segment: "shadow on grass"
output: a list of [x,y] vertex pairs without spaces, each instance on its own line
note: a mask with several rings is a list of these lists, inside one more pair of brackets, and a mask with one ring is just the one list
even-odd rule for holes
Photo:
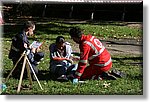
[[[31,18],[33,19],[31,20],[36,22],[36,32],[38,32],[34,34],[39,35],[44,34],[51,35],[49,34],[54,35],[58,35],[62,34],[60,35],[68,34],[70,28],[72,26],[70,25],[81,24],[98,25],[110,25],[121,26],[125,26],[129,23],[120,22],[108,21],[99,21],[83,20],[67,19],[56,19],[50,20],[52,19],[48,19],[42,20],[45,18]],[[14,22],[9,22],[4,25],[4,37],[9,38],[11,38],[16,34],[21,31],[22,25],[23,22],[31,19],[22,18],[24,19],[15,19]],[[62,24],[69,24],[70,26],[65,26]]]
[[[39,36],[40,34],[42,37],[42,34],[53,35],[61,35],[59,34],[64,35],[69,32],[69,28],[71,27],[67,27],[62,25],[52,23],[48,23],[44,24],[40,23],[42,24],[37,24],[36,27],[35,35]],[[9,24],[11,25],[4,25],[4,32],[3,37],[7,38],[11,38],[20,32],[22,28],[22,25],[16,25],[18,24],[13,25]]]
[[[123,45],[129,45],[138,46],[142,46],[142,44],[136,44],[132,42],[133,43],[128,43],[127,41],[129,40],[124,40],[124,42],[120,42],[110,41],[106,41],[110,44]],[[125,43],[125,41],[126,41],[126,42]]]
[[[123,65],[143,65],[143,61],[143,57],[124,57],[120,58],[112,57],[112,60],[116,60],[116,61],[112,63],[119,63]],[[125,62],[123,61],[128,61],[126,60],[133,60],[133,62]],[[136,62],[137,60],[138,62]],[[140,62],[139,62],[139,61],[140,61]],[[142,61],[142,62],[141,62],[141,61]]]
[[[39,80],[51,80],[50,74],[49,71],[43,70],[39,70],[38,75],[37,76]],[[20,79],[20,71],[19,73],[15,73],[15,75],[14,75],[9,76],[15,79]],[[3,72],[3,77],[6,78],[10,72],[12,70],[7,70],[4,74]],[[27,79],[27,75],[25,70],[23,78],[26,79]]]
[[[64,82],[64,80],[55,80],[57,79],[53,76],[52,75],[50,72],[51,71],[43,70],[39,70],[38,74],[36,74],[38,78],[38,80],[43,81],[47,81],[51,80],[56,81]],[[11,77],[18,80],[20,79],[21,72],[17,73],[14,74],[16,75],[12,75],[8,78],[12,78]],[[7,70],[4,74],[3,72],[3,77],[6,78],[9,74],[11,70]],[[24,74],[23,79],[27,79],[28,78],[25,70]],[[33,81],[37,81],[34,79],[34,80],[32,79]]]
[[[95,25],[99,25],[103,26],[108,25],[123,26],[126,26],[130,24],[143,24],[140,22],[131,22],[117,21],[111,21],[97,20],[90,20],[76,19],[68,19],[60,21],[65,24],[84,24]],[[59,20],[58,21],[59,23]]]

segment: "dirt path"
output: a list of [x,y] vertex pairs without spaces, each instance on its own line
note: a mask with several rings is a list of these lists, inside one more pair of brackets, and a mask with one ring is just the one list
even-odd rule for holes
[[[111,55],[124,54],[140,55],[142,55],[143,49],[143,45],[142,40],[136,39],[112,39],[108,40],[101,40],[101,41],[111,54]],[[71,41],[71,44],[73,48],[73,50],[79,52],[79,48],[77,44]]]
[[111,54],[136,54],[141,55],[143,51],[143,47],[142,40],[130,39],[124,39],[114,40],[115,39],[107,41],[102,41],[102,42]]

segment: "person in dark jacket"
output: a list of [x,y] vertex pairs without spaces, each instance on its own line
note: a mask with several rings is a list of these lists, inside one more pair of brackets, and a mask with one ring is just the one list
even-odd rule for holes
[[[40,60],[42,60],[44,58],[44,54],[43,52],[39,52],[40,48],[31,48],[28,38],[29,36],[33,36],[34,35],[33,31],[35,30],[35,25],[32,21],[28,21],[24,23],[22,31],[18,34],[17,34],[12,38],[12,42],[11,47],[9,54],[9,60],[10,58],[13,62],[13,65],[15,65],[18,60],[21,56],[23,52],[28,50],[29,52],[29,54],[27,56],[36,74],[38,74],[38,69],[35,67],[39,64]],[[19,63],[15,71],[14,70],[14,75],[19,72],[19,74],[21,70],[20,70],[22,67],[23,61],[23,57],[22,59]],[[32,71],[31,72],[32,74]]]

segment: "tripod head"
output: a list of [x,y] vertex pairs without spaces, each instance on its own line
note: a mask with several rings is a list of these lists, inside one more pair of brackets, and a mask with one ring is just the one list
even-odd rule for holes
[[27,55],[30,53],[30,49],[26,48],[24,52],[23,53]]

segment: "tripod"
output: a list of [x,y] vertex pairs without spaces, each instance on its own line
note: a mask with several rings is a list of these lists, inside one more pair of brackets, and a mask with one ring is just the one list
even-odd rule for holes
[[20,78],[17,90],[17,93],[21,92],[20,91],[21,86],[24,72],[25,68],[27,69],[27,77],[28,75],[30,85],[32,86],[33,83],[32,82],[31,74],[30,73],[30,67],[32,72],[33,72],[33,74],[37,81],[42,91],[43,89],[38,79],[32,66],[27,56],[29,54],[29,50],[25,51],[23,53],[16,63],[7,77],[5,81],[5,84],[7,82],[10,76],[11,76],[17,65],[24,56],[24,59],[21,72]]

